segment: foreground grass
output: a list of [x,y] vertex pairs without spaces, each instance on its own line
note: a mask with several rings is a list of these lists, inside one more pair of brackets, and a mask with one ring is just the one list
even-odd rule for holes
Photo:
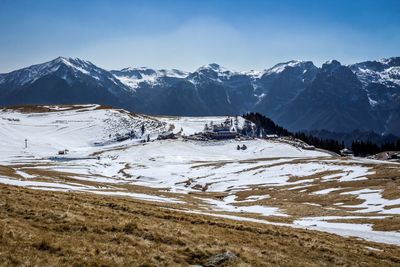
[[[331,266],[335,265],[358,266],[400,266],[400,253],[398,247],[345,238],[323,233],[291,228],[238,222],[198,215],[187,214],[165,209],[154,204],[125,198],[108,197],[77,193],[50,192],[9,186],[0,185],[0,266],[28,266],[184,266],[195,264],[210,266],[267,266],[271,265],[290,266]],[[236,256],[229,260],[212,261],[214,256],[228,251]]]

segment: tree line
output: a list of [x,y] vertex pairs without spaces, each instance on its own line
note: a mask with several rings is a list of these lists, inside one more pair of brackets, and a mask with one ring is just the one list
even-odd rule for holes
[[[276,124],[269,118],[259,113],[255,112],[251,112],[244,115],[242,117],[254,123],[257,127],[257,133],[258,137],[262,130],[266,134],[275,134],[279,136],[290,136],[296,138],[316,147],[319,148],[339,153],[345,146],[343,142],[339,143],[337,140],[320,138],[312,135],[301,132],[293,133],[280,126]],[[395,142],[380,145],[367,141],[352,141],[351,149],[355,156],[362,156],[373,155],[385,151],[400,151],[400,139]]]
[[247,120],[252,122],[257,126],[257,130],[256,132],[259,137],[262,128],[264,132],[266,134],[276,134],[280,136],[288,136],[292,134],[289,131],[282,127],[276,124],[269,118],[259,113],[250,112],[242,116]]
[[336,140],[332,139],[324,139],[300,132],[292,134],[291,135],[295,138],[299,139],[309,144],[315,146],[315,147],[327,150],[332,151],[339,154],[342,149],[345,148],[344,143],[340,143]]
[[310,145],[323,149],[335,152],[340,154],[340,150],[344,148],[344,144],[332,139],[324,139],[300,132],[296,133],[293,133],[280,126],[276,124],[269,118],[259,113],[251,112],[243,115],[244,118],[254,123],[257,127],[257,133],[260,133],[261,129],[267,134],[275,134],[279,136],[290,136],[296,138],[305,142]]
[[397,142],[391,142],[380,145],[367,141],[353,141],[352,144],[351,148],[355,156],[364,156],[373,155],[381,152],[388,151],[400,151],[400,140],[395,141]]

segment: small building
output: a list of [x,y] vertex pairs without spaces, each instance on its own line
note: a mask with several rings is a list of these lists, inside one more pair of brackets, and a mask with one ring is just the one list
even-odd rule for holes
[[230,126],[229,126],[225,124],[220,124],[222,125],[213,125],[212,131],[215,132],[229,132],[230,130]]
[[342,148],[344,149],[340,150],[340,154],[343,156],[353,156],[353,151],[347,148]]
[[[223,140],[240,138],[245,136],[241,132],[238,126],[238,119],[233,120],[231,117],[227,117],[223,122],[215,124],[212,120],[209,124],[205,124],[203,132],[196,133],[188,136],[182,136],[187,140],[205,141],[212,140]],[[251,122],[248,122],[248,125],[251,126]]]
[[219,140],[226,139],[234,139],[239,135],[235,132],[227,131],[218,131],[216,132],[206,132],[203,134],[206,138],[211,139]]
[[67,149],[62,150],[58,151],[58,155],[65,155],[69,153],[69,150]]

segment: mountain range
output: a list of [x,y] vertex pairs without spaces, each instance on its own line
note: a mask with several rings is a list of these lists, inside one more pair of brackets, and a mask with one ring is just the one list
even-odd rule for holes
[[211,115],[234,115],[252,111],[260,112],[291,131],[315,130],[348,133],[355,131],[372,131],[379,134],[392,134],[400,136],[400,57],[369,61],[344,66],[336,60],[328,61],[319,68],[310,61],[292,61],[281,63],[262,71],[233,71],[216,64],[205,65],[192,72],[187,72],[175,69],[169,70],[159,70],[147,68],[126,68],[119,70],[106,70],[82,59],[59,57],[51,61],[31,66],[0,75],[0,106],[28,104],[72,104],[91,103],[106,104],[136,112],[152,114],[198,116]]

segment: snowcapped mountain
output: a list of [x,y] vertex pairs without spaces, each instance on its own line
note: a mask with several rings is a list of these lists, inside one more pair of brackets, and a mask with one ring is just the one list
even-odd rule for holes
[[0,104],[6,105],[25,104],[47,104],[58,103],[62,104],[75,103],[85,103],[93,101],[96,103],[119,105],[123,103],[120,99],[128,93],[129,89],[123,84],[111,73],[94,65],[93,63],[76,58],[71,58],[59,57],[51,61],[44,63],[35,65],[4,74],[0,74]]
[[337,132],[340,131],[350,132],[357,129],[364,130],[374,130],[379,131],[379,126],[368,102],[367,93],[363,89],[361,83],[349,67],[341,65],[338,61],[333,60],[325,63],[317,73],[313,81],[302,91],[298,95],[291,103],[284,108],[278,116],[278,122],[286,124],[289,129],[294,130],[304,130],[311,129],[320,130],[324,129]]
[[213,81],[221,83],[230,80],[233,76],[237,75],[241,75],[238,72],[232,71],[225,68],[215,63],[211,63],[213,64],[208,64],[203,66],[199,68],[188,76],[188,80],[195,84],[202,83],[200,82],[207,81]]
[[392,58],[375,61],[368,61],[355,64],[349,66],[363,84],[363,88],[367,91],[370,103],[374,108],[383,105],[390,105],[393,101],[397,102],[400,95],[400,56],[395,58]]
[[350,65],[351,70],[355,73],[362,84],[364,89],[367,93],[369,102],[374,112],[377,116],[379,120],[383,122],[383,133],[389,133],[400,134],[400,57],[392,57],[394,58],[383,59],[375,61],[368,61]]
[[48,62],[31,66],[6,74],[1,75],[0,83],[9,83],[21,86],[33,83],[39,79],[48,75],[54,75],[70,83],[74,83],[76,79],[81,79],[86,76],[94,79],[104,86],[110,86],[109,83],[113,83],[120,86],[117,79],[107,71],[96,66],[92,63],[78,58],[71,58],[60,57]]
[[291,61],[277,64],[271,68],[266,70],[263,75],[276,74],[280,73],[290,68],[299,68],[305,70],[311,65],[313,65],[313,63],[309,61],[305,61],[293,60]]
[[234,71],[214,63],[203,66],[192,72],[187,72],[175,69],[127,68],[109,71],[98,67],[91,62],[75,58],[60,57],[51,61],[0,75],[0,105],[31,104],[95,103],[111,105],[142,113],[172,115],[191,115],[189,116],[240,114],[250,111],[258,111],[270,117],[290,130],[323,130],[349,132],[358,129],[400,135],[400,57],[365,62],[344,66],[335,60],[329,61],[320,68],[316,67],[311,61],[299,61],[295,60],[281,63],[261,71]]
[[393,58],[383,59],[375,61],[367,61],[351,65],[350,66],[353,72],[355,72],[358,77],[365,87],[366,85],[373,83],[382,84],[389,87],[396,87],[400,86],[400,57],[395,57]]
[[271,117],[277,117],[283,107],[288,104],[313,81],[319,69],[310,61],[290,61],[288,62],[278,64],[271,68],[264,71],[260,78],[255,80],[255,91],[258,97],[258,101],[255,106],[254,109]]
[[143,84],[147,84],[151,86],[154,86],[162,82],[161,80],[164,78],[183,78],[187,77],[189,73],[177,69],[167,70],[163,69],[159,70],[150,69],[145,67],[139,68],[125,68],[121,70],[112,70],[111,73],[122,83],[131,89],[134,90],[138,88]]

